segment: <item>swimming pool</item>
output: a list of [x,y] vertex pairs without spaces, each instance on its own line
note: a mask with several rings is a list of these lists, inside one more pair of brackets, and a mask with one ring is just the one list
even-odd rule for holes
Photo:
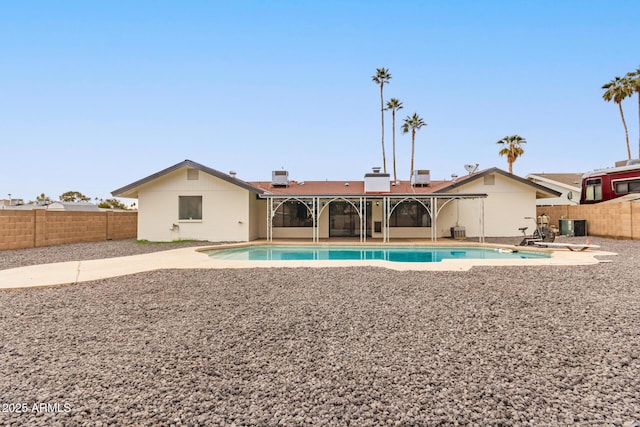
[[495,248],[469,247],[402,246],[322,246],[288,245],[257,245],[236,248],[207,251],[208,255],[214,259],[225,260],[270,261],[331,260],[381,260],[395,262],[439,262],[446,259],[534,259],[549,258],[550,254],[530,251],[513,251]]

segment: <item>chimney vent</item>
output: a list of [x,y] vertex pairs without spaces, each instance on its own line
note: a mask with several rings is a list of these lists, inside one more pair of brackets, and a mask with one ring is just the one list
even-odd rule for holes
[[236,178],[236,171],[233,171],[233,170],[229,172],[229,174],[232,178]]
[[380,172],[381,167],[373,167],[373,173],[366,173],[364,179],[365,177],[365,193],[390,193],[390,174]]

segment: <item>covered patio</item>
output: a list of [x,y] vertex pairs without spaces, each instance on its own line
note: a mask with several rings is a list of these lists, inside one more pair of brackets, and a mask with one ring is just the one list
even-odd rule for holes
[[[311,223],[313,242],[320,242],[320,219],[322,215],[332,202],[340,202],[348,204],[359,220],[357,236],[362,243],[367,242],[367,235],[373,225],[376,232],[382,232],[382,243],[390,242],[393,227],[390,223],[393,214],[400,205],[407,202],[416,203],[423,207],[428,216],[430,227],[430,238],[432,242],[437,242],[437,227],[438,219],[444,208],[454,200],[477,200],[479,207],[479,241],[483,244],[485,239],[484,226],[484,201],[488,194],[481,193],[438,193],[422,194],[416,193],[383,195],[379,194],[339,195],[335,194],[319,195],[308,195],[272,194],[266,193],[258,196],[267,200],[267,239],[270,243],[274,238],[274,218],[279,209],[289,202],[296,202],[306,209],[307,220]],[[369,211],[374,203],[382,209],[381,221],[370,221],[371,216]]]

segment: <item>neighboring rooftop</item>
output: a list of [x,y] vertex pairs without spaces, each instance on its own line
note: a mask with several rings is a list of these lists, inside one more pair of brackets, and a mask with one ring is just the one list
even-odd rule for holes
[[538,177],[575,187],[580,187],[583,173],[534,173],[527,175],[527,180],[531,177]]

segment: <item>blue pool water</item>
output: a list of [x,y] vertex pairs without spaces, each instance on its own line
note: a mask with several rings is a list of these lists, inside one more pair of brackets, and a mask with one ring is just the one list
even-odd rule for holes
[[445,259],[514,259],[549,258],[548,254],[543,253],[522,251],[507,252],[493,248],[467,247],[442,247],[424,246],[398,247],[376,246],[309,246],[287,245],[260,245],[229,249],[214,250],[207,253],[213,259],[254,261],[261,260],[382,260],[396,262],[439,262]]

